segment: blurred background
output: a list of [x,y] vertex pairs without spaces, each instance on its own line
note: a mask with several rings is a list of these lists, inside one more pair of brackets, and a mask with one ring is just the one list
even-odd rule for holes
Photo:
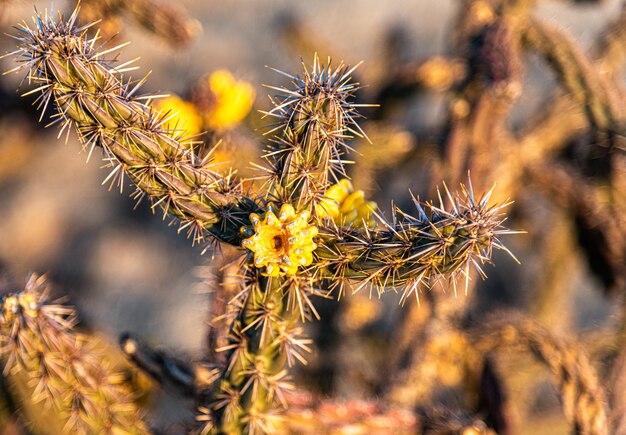
[[[570,334],[590,353],[601,379],[608,379],[623,334],[626,251],[626,195],[623,131],[623,62],[626,40],[622,1],[499,1],[405,0],[398,2],[356,1],[180,1],[162,14],[144,2],[82,1],[84,19],[100,18],[106,47],[131,41],[121,52],[120,63],[139,57],[135,79],[152,71],[143,92],[175,94],[200,110],[203,103],[214,109],[219,92],[205,89],[213,72],[227,70],[231,80],[251,86],[252,109],[227,126],[200,121],[207,143],[223,140],[221,159],[247,176],[255,175],[248,162],[258,159],[263,146],[261,110],[269,110],[272,90],[262,85],[289,86],[289,80],[266,66],[297,75],[314,56],[353,64],[364,61],[354,74],[365,87],[356,95],[360,102],[381,104],[364,110],[363,128],[372,141],[354,140],[352,180],[388,216],[392,199],[402,208],[411,210],[410,190],[424,200],[437,197],[435,187],[444,181],[453,189],[471,173],[476,191],[486,191],[495,183],[493,202],[513,201],[506,226],[528,232],[503,238],[520,263],[501,251],[494,254],[495,267],[485,267],[489,280],[474,279],[469,294],[445,292],[445,302],[426,290],[421,305],[398,306],[399,294],[370,301],[366,290],[337,304],[319,302],[324,322],[309,325],[317,349],[308,368],[299,370],[300,384],[327,395],[351,398],[379,395],[391,366],[379,348],[392,340],[400,349],[389,359],[410,359],[429,318],[438,306],[445,321],[464,329],[503,309],[516,309],[545,324],[556,333]],[[212,287],[223,278],[221,253],[203,252],[144,201],[136,207],[128,184],[122,194],[101,184],[107,175],[97,149],[86,164],[75,134],[57,139],[58,128],[45,129],[30,97],[20,98],[21,73],[0,76],[0,287],[4,292],[18,290],[29,272],[47,273],[59,293],[68,295],[87,329],[101,332],[113,342],[126,330],[186,361],[205,358]],[[532,365],[528,356],[504,358],[499,367],[510,396],[519,399],[508,415],[510,433],[569,433],[549,371]],[[440,368],[429,387],[405,400],[461,401],[468,382],[464,374]],[[13,26],[33,15],[33,1],[0,0],[0,53],[15,50]],[[191,418],[193,410],[166,395],[155,401],[164,424]],[[55,2],[55,9],[70,13],[73,2]],[[11,57],[0,60],[2,72],[15,67]],[[39,12],[50,7],[50,2],[34,2]]]

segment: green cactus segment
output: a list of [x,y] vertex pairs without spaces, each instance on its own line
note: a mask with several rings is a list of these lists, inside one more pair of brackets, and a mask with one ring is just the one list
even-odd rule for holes
[[109,179],[122,183],[123,176],[128,175],[138,188],[137,198],[147,196],[166,213],[182,220],[182,226],[195,241],[201,242],[209,232],[221,241],[237,245],[241,242],[240,227],[249,224],[248,215],[260,209],[254,200],[245,195],[241,186],[229,178],[212,171],[210,158],[200,159],[193,151],[193,143],[182,139],[178,133],[162,127],[167,118],[133,96],[141,82],[133,87],[124,83],[122,74],[94,48],[96,40],[86,38],[86,27],[74,28],[74,14],[68,21],[37,17],[34,31],[24,24],[20,27],[22,47],[15,53],[24,57],[31,81],[41,84],[35,91],[41,92],[40,106],[44,111],[52,99],[56,104],[57,116],[65,129],[71,124],[75,125],[86,148],[102,147],[112,169]]
[[490,261],[493,248],[509,251],[498,240],[499,235],[512,233],[501,226],[505,219],[499,211],[508,204],[488,208],[489,193],[479,201],[475,201],[471,188],[469,192],[454,198],[448,193],[452,206],[450,211],[446,211],[442,202],[440,207],[415,201],[418,211],[419,219],[395,209],[392,223],[386,223],[380,230],[363,233],[339,228],[325,228],[320,231],[321,246],[313,253],[317,258],[316,271],[319,276],[332,279],[335,286],[339,286],[346,280],[360,281],[361,285],[372,283],[382,293],[385,288],[403,286],[402,303],[413,293],[417,298],[420,285],[428,286],[432,277],[449,276],[456,290],[457,277],[461,276],[467,282],[470,278],[470,268],[475,267],[482,273],[480,265]]
[[[314,312],[309,297],[316,293],[309,277],[286,275],[275,277],[263,276],[250,255],[246,287],[238,316],[232,323],[227,348],[226,363],[213,395],[216,400],[211,406],[210,423],[205,426],[204,433],[261,433],[274,432],[278,409],[285,403],[284,391],[292,388],[288,378],[286,366],[298,361],[304,362],[310,340],[302,337],[298,322]],[[312,70],[304,69],[304,78],[290,76],[295,89],[276,88],[282,93],[274,101],[275,108],[266,114],[278,120],[268,134],[277,133],[270,142],[265,159],[269,181],[267,198],[282,204],[291,204],[298,211],[308,211],[315,216],[315,207],[331,183],[329,179],[343,172],[341,157],[344,151],[344,140],[349,137],[356,113],[353,105],[349,102],[358,86],[349,82],[353,70],[341,65],[335,70],[321,67],[316,57]]]
[[204,429],[204,433],[275,433],[278,415],[277,410],[285,406],[284,392],[293,389],[286,367],[297,360],[304,362],[303,354],[309,352],[310,340],[301,337],[302,329],[298,326],[299,312],[296,301],[301,288],[298,279],[285,277],[267,277],[260,275],[257,269],[249,268],[246,277],[246,288],[241,302],[242,306],[230,329],[227,345],[219,350],[226,353],[226,364],[219,379],[214,386],[211,421]]
[[340,178],[345,177],[342,158],[348,148],[344,141],[354,135],[365,136],[354,120],[360,116],[356,111],[356,105],[352,103],[355,91],[359,89],[358,83],[351,82],[351,75],[356,67],[350,68],[343,64],[334,69],[329,66],[322,67],[317,56],[310,72],[305,66],[303,77],[298,77],[283,73],[292,80],[293,88],[272,88],[281,93],[272,101],[275,107],[265,114],[277,120],[266,134],[275,134],[268,146],[265,158],[269,166],[266,170],[269,174],[270,183],[269,194],[282,203],[291,203],[298,210],[308,209],[312,212],[328,187]]
[[[44,279],[31,276],[22,292],[5,296],[0,307],[0,357],[4,362],[4,373],[17,384],[29,385],[25,389],[30,391],[31,397],[20,398],[34,404],[41,402],[47,407],[52,405],[63,426],[63,433],[94,434],[148,434],[148,430],[142,421],[140,412],[132,400],[132,393],[123,383],[124,377],[112,372],[103,357],[88,339],[72,330],[76,320],[75,312],[68,307],[51,303],[48,299],[49,289]],[[48,420],[42,429],[47,433],[53,433],[55,422]]]
[[[206,433],[260,433],[275,432],[276,411],[285,403],[284,391],[292,388],[288,380],[286,366],[298,360],[304,363],[310,340],[300,337],[301,333],[298,322],[314,311],[308,297],[315,292],[307,278],[292,275],[273,277],[263,276],[253,264],[251,256],[247,274],[247,287],[238,317],[233,322],[230,330],[227,362],[213,396],[216,400],[211,407],[212,420],[205,428]],[[268,167],[263,169],[269,174],[268,198],[283,204],[291,204],[298,211],[306,210],[315,216],[315,207],[331,183],[330,178],[343,172],[341,157],[344,151],[344,141],[349,135],[357,113],[349,101],[358,86],[349,82],[353,70],[341,65],[335,70],[321,67],[316,57],[312,71],[304,70],[304,78],[289,76],[293,80],[294,89],[277,88],[281,93],[274,102],[275,108],[266,114],[279,120],[268,133],[277,133],[271,141],[265,158]]]

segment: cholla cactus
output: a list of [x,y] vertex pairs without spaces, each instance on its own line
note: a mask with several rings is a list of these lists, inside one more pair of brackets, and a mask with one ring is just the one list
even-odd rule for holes
[[[5,296],[0,306],[0,355],[4,363],[4,374],[27,381],[34,403],[43,402],[47,405],[52,405],[54,409],[65,422],[64,432],[87,434],[95,433],[118,434],[144,434],[148,432],[133,401],[131,392],[123,383],[124,377],[112,371],[103,355],[96,350],[86,337],[73,331],[77,316],[72,308],[54,303],[49,300],[49,288],[44,278],[32,275],[29,279],[23,291]],[[50,421],[45,433],[54,433],[54,423]]]
[[173,2],[154,0],[86,0],[81,3],[80,20],[90,21],[97,20],[101,22],[99,27],[105,38],[113,37],[123,30],[122,19],[125,16],[146,31],[161,39],[165,43],[176,49],[189,45],[202,30],[200,23],[189,17],[184,7]]
[[[86,37],[86,27],[76,27],[76,13],[67,20],[38,15],[34,30],[24,24],[21,28],[21,47],[14,54],[20,57],[31,81],[37,83],[42,111],[52,104],[63,129],[75,127],[86,149],[101,147],[113,170],[107,179],[119,179],[127,174],[137,187],[137,197],[147,196],[166,213],[179,219],[195,242],[215,240],[237,246],[247,253],[240,292],[233,300],[226,345],[218,349],[225,354],[224,363],[207,395],[204,433],[254,433],[274,431],[279,408],[285,404],[285,391],[292,389],[286,366],[305,359],[311,342],[303,336],[299,321],[317,315],[310,297],[338,288],[340,292],[347,279],[377,286],[381,295],[386,288],[402,288],[402,302],[438,276],[470,278],[470,268],[490,260],[492,248],[504,249],[498,240],[504,219],[498,207],[488,207],[489,193],[476,201],[471,186],[456,197],[446,191],[451,206],[424,204],[416,200],[416,216],[396,209],[390,222],[378,215],[376,229],[371,217],[374,207],[342,180],[345,176],[343,157],[348,147],[345,142],[353,135],[364,135],[355,121],[359,116],[353,95],[360,87],[350,80],[354,68],[322,66],[316,57],[312,69],[305,68],[302,77],[285,74],[292,80],[293,88],[275,88],[279,93],[267,115],[277,121],[266,133],[270,138],[263,166],[267,183],[259,195],[246,192],[234,178],[212,171],[210,159],[201,159],[193,152],[194,144],[166,125],[167,117],[150,107],[149,99],[135,96],[141,82],[133,86],[124,83],[121,68],[104,59],[107,52],[96,51],[96,40]],[[322,211],[330,198],[341,204],[341,213],[350,218],[338,219]],[[337,183],[347,191],[336,198]]]

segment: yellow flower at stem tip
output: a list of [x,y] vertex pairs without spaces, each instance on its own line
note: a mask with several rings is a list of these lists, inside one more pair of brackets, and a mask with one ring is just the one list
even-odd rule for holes
[[185,137],[193,136],[199,134],[203,129],[203,120],[195,105],[193,103],[186,101],[174,94],[161,99],[154,100],[153,106],[169,120],[163,124],[164,128],[171,130],[178,130],[182,132]]
[[321,218],[330,217],[333,221],[339,225],[343,225],[350,226],[354,228],[363,228],[363,223],[369,228],[375,228],[376,222],[372,217],[373,212],[377,209],[377,204],[372,201],[366,201],[364,192],[361,190],[354,190],[352,183],[347,179],[342,179],[336,184],[328,188],[324,197],[320,202],[316,210],[317,216]]
[[[318,228],[308,223],[310,216],[308,210],[297,213],[291,205],[286,204],[281,207],[277,217],[271,209],[267,211],[263,219],[258,215],[253,213],[250,217],[254,232],[252,236],[242,241],[242,246],[248,249],[254,253],[254,263],[257,268],[265,267],[264,276],[277,276],[281,274],[292,275],[296,273],[299,266],[306,266],[311,264],[313,260],[312,252],[318,247],[313,240],[318,233]],[[251,232],[249,227],[243,227],[242,232],[246,234]]]

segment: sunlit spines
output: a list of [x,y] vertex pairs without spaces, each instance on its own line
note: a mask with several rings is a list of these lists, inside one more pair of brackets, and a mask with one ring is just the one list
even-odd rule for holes
[[258,210],[256,202],[245,195],[240,184],[211,170],[210,157],[200,159],[190,149],[194,146],[177,131],[166,128],[167,116],[156,111],[145,102],[151,98],[135,96],[143,80],[136,83],[125,82],[120,70],[104,57],[113,50],[98,51],[95,38],[89,39],[85,33],[88,26],[75,27],[76,12],[67,20],[40,15],[35,18],[36,28],[31,30],[25,23],[20,28],[21,48],[12,54],[20,57],[24,63],[19,69],[28,68],[28,79],[39,85],[33,92],[40,92],[39,107],[42,112],[54,105],[57,112],[53,117],[62,124],[62,131],[75,126],[84,145],[90,155],[95,147],[101,147],[112,170],[107,180],[116,181],[121,188],[124,174],[134,182],[141,193],[145,193],[158,208],[182,221],[196,241],[202,241],[209,233],[228,243],[239,244],[242,239],[238,229],[246,223],[249,214]]
[[335,226],[320,229],[320,247],[315,251],[317,272],[321,276],[329,278],[339,286],[342,281],[348,279],[360,282],[356,290],[371,282],[381,293],[387,287],[398,288],[403,285],[402,302],[413,294],[417,297],[420,286],[429,286],[432,279],[440,276],[450,278],[455,289],[457,281],[463,281],[465,289],[470,278],[470,268],[477,268],[482,275],[481,265],[490,261],[493,248],[507,251],[500,241],[498,236],[512,232],[502,227],[505,218],[500,212],[506,204],[499,206],[487,206],[488,196],[476,201],[471,190],[463,190],[462,194],[452,196],[446,188],[445,193],[451,203],[447,209],[441,199],[439,206],[416,201],[416,217],[395,208],[391,222],[384,222],[378,230],[360,232]]
[[280,202],[288,202],[300,209],[309,207],[321,199],[329,186],[345,175],[343,165],[343,156],[348,148],[346,140],[354,135],[364,135],[354,120],[359,117],[353,99],[359,84],[351,82],[351,76],[356,67],[350,68],[342,63],[337,67],[323,66],[316,56],[311,71],[305,67],[302,78],[279,72],[292,80],[292,88],[270,87],[281,93],[272,100],[275,108],[265,113],[276,120],[266,134],[271,135],[266,156],[267,165],[264,169],[270,182],[269,192]]
[[217,350],[225,355],[220,377],[212,387],[211,400],[202,419],[206,421],[202,433],[219,433],[231,431],[249,433],[263,433],[272,428],[285,402],[285,392],[294,389],[285,366],[297,362],[306,362],[305,356],[310,350],[310,341],[304,337],[298,322],[300,315],[300,304],[305,303],[302,309],[308,317],[311,309],[307,302],[302,301],[310,291],[307,287],[295,289],[304,279],[298,276],[288,275],[269,276],[252,265],[245,265],[246,274],[242,281],[242,290],[233,301],[238,310],[238,315],[232,321],[225,345]]
[[15,384],[25,381],[31,396],[19,397],[34,404],[41,402],[53,408],[61,420],[64,432],[81,433],[115,433],[144,434],[148,432],[137,406],[133,403],[131,391],[122,384],[123,377],[114,371],[102,352],[96,348],[96,342],[73,330],[77,318],[72,308],[49,301],[49,286],[43,277],[33,276],[29,278],[24,290],[5,296],[0,307],[0,357],[4,363],[5,375],[15,379]]

